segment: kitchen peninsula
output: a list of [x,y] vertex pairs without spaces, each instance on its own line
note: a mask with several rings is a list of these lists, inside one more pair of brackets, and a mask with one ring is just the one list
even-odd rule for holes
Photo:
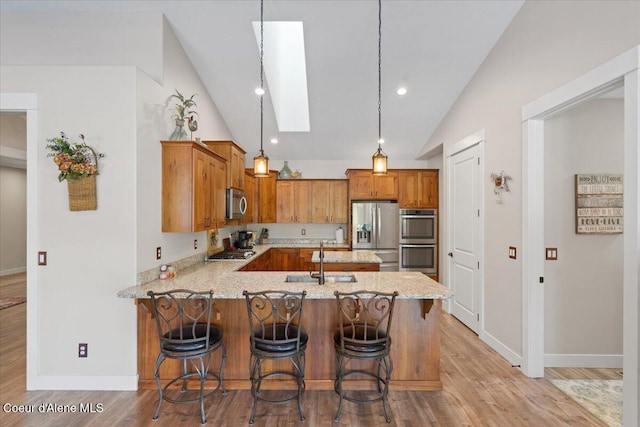
[[[385,292],[398,291],[392,329],[393,344],[391,354],[394,365],[391,388],[407,390],[442,390],[440,375],[440,323],[441,301],[452,296],[447,288],[418,272],[380,272],[358,271],[349,272],[355,277],[356,283],[327,283],[323,286],[313,282],[284,282],[290,271],[237,271],[251,260],[199,263],[183,270],[173,279],[157,280],[119,291],[118,297],[135,299],[138,309],[138,369],[140,390],[156,388],[153,373],[155,360],[159,350],[155,323],[151,315],[148,291],[160,292],[183,288],[199,291],[214,290],[216,316],[213,322],[223,330],[227,354],[224,376],[225,385],[230,389],[250,389],[249,372],[249,329],[243,290],[254,291],[270,289],[289,291],[307,291],[302,323],[309,336],[306,364],[305,382],[308,389],[332,390],[335,368],[333,333],[338,324],[334,291],[350,292],[364,289]],[[270,250],[272,245],[256,246],[256,258]],[[177,364],[161,374],[168,377],[179,371],[181,367]],[[343,256],[352,255],[346,251]],[[289,387],[284,382],[282,388]]]
[[[324,262],[324,271],[379,271],[382,260],[371,251],[334,251],[328,250],[324,252],[323,264]],[[320,260],[320,251],[313,251],[311,260],[315,270],[319,270]]]

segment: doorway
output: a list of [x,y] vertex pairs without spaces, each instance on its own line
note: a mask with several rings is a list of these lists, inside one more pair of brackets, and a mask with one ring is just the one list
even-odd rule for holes
[[[617,222],[624,214],[622,206],[578,209],[575,196],[576,176],[602,178],[623,173],[624,113],[622,91],[615,90],[595,99],[584,102],[545,121],[544,172],[544,246],[556,248],[556,259],[545,260],[545,293],[544,366],[559,368],[622,368],[623,242],[624,235],[614,226],[604,225],[605,222]],[[581,203],[614,205],[622,201],[622,195],[614,200],[607,194],[579,198]],[[578,225],[580,222],[603,223],[597,226]]]
[[26,114],[27,188],[27,209],[26,218],[27,222],[26,251],[27,255],[26,260],[27,278],[26,291],[27,299],[26,318],[27,322],[26,331],[27,338],[26,353],[26,390],[34,390],[38,388],[37,365],[37,345],[38,337],[37,333],[38,315],[37,286],[38,282],[37,271],[37,261],[36,256],[38,244],[37,185],[38,180],[37,167],[37,131],[38,127],[37,94],[33,93],[0,93],[0,112],[20,112]]
[[624,86],[624,177],[625,181],[624,200],[625,214],[624,221],[623,324],[623,368],[625,372],[623,390],[623,425],[637,425],[639,418],[638,406],[639,392],[638,360],[639,340],[639,308],[638,287],[640,260],[639,240],[640,182],[639,175],[640,157],[639,153],[640,137],[640,45],[588,73],[523,107],[522,116],[523,142],[523,254],[523,372],[530,377],[542,377],[544,373],[544,144],[544,124],[545,120],[569,108],[608,91],[622,82]]
[[455,293],[450,302],[450,312],[463,323],[482,338],[483,276],[481,271],[483,240],[483,214],[482,203],[483,197],[481,153],[484,141],[484,132],[481,131],[464,139],[455,145],[446,153],[447,165],[446,195],[447,199],[447,270],[448,286]]

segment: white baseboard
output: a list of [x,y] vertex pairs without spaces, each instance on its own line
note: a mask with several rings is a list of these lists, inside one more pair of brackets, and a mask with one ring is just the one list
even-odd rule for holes
[[23,273],[27,271],[26,266],[22,267],[20,267],[2,270],[0,270],[0,277],[19,273]]
[[522,366],[522,357],[516,353],[485,330],[481,336],[483,341],[486,343],[508,361],[513,366]]
[[564,367],[587,368],[623,368],[623,355],[613,354],[544,354],[544,367]]
[[138,375],[124,376],[51,376],[39,375],[31,381],[29,390],[71,390],[94,391],[138,391]]

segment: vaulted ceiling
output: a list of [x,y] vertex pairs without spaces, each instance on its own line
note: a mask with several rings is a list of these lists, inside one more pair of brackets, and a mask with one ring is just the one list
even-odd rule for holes
[[[386,141],[383,147],[391,159],[414,160],[422,148],[518,11],[524,0],[414,1],[382,0],[382,134]],[[348,159],[370,157],[377,147],[378,118],[378,2],[370,0],[346,0],[276,1],[264,0],[264,21],[301,21],[303,26],[310,132],[281,132],[275,119],[270,88],[276,87],[273,70],[267,72],[265,103],[265,150],[271,159]],[[259,84],[259,51],[252,23],[260,20],[260,4],[258,0],[234,1],[57,1],[17,2],[13,10],[39,10],[156,11],[164,13],[236,140],[252,157],[259,147],[259,99],[254,90]],[[407,94],[399,97],[395,92],[400,86],[407,87]],[[268,141],[274,136],[280,141],[274,145]],[[265,33],[264,45],[268,48],[270,41]],[[286,80],[278,86],[288,86]]]

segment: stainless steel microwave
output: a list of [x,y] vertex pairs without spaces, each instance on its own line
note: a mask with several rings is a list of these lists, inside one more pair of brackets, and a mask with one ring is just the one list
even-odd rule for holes
[[234,188],[230,188],[226,190],[226,215],[228,219],[242,219],[246,213],[247,207],[247,200],[244,191]]

